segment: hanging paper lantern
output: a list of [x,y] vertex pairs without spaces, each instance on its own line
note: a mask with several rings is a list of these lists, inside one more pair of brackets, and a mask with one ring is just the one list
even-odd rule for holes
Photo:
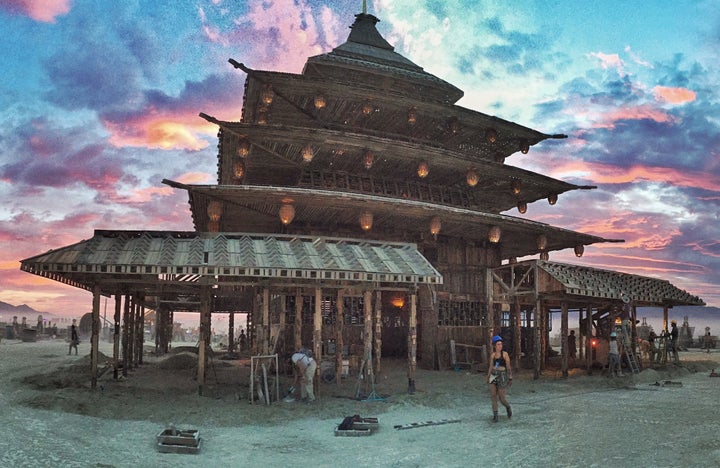
[[441,219],[439,217],[435,216],[430,221],[429,225],[431,234],[435,237],[437,236],[441,229],[442,223],[441,224]]
[[360,215],[359,220],[360,225],[363,231],[367,232],[371,230],[372,229],[373,221],[373,215],[370,211],[365,211]]
[[281,221],[283,225],[289,225],[294,218],[295,214],[295,209],[293,205],[289,204],[283,204],[279,211],[279,216]]
[[497,243],[500,241],[501,237],[501,229],[499,226],[495,225],[489,229],[488,236],[488,238],[489,242],[493,243]]
[[208,216],[211,221],[219,221],[222,214],[222,206],[220,202],[216,200],[213,200],[208,203],[207,212]]

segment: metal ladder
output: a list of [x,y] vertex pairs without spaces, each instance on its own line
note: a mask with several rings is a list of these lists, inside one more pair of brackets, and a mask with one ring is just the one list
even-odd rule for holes
[[631,346],[630,340],[622,327],[617,327],[616,332],[619,338],[625,354],[627,358],[630,369],[633,374],[636,374],[640,372],[639,366],[637,361],[636,356]]

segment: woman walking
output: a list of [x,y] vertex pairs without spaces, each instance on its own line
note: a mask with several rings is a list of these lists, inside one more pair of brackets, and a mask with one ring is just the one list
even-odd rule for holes
[[508,387],[512,385],[512,374],[509,354],[503,350],[503,339],[498,334],[492,338],[492,344],[493,350],[490,356],[490,360],[487,376],[487,381],[489,385],[493,414],[493,422],[498,422],[498,399],[505,406],[508,418],[512,418],[512,412],[511,407],[506,397]]

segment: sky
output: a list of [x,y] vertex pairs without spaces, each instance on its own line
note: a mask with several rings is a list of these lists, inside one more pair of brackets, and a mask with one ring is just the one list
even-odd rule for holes
[[[0,93],[0,301],[63,315],[78,316],[92,309],[91,293],[20,271],[20,260],[93,237],[94,229],[193,230],[186,193],[161,184],[163,177],[189,184],[216,184],[217,127],[197,116],[201,111],[222,120],[240,120],[245,75],[227,62],[230,57],[252,68],[300,73],[307,57],[326,52],[345,41],[356,13],[362,12],[362,0],[202,0],[97,2],[89,0],[0,0],[0,49],[3,59]],[[714,0],[637,2],[566,0],[367,0],[367,11],[381,19],[378,29],[400,54],[466,92],[459,105],[551,134],[565,133],[569,139],[547,141],[506,159],[506,163],[579,185],[598,186],[561,195],[555,207],[542,200],[530,205],[523,216],[513,209],[505,213],[623,242],[592,245],[579,260],[571,252],[551,252],[551,260],[661,278],[704,299],[709,306],[720,306],[720,56],[720,10]]]

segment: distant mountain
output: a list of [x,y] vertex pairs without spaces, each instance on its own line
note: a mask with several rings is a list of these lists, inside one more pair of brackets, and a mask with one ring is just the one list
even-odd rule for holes
[[41,315],[45,318],[55,317],[53,314],[36,310],[29,306],[25,304],[17,306],[1,301],[0,302],[0,314],[11,314],[20,317],[24,316],[28,318],[28,320],[35,320],[37,317],[37,315]]

